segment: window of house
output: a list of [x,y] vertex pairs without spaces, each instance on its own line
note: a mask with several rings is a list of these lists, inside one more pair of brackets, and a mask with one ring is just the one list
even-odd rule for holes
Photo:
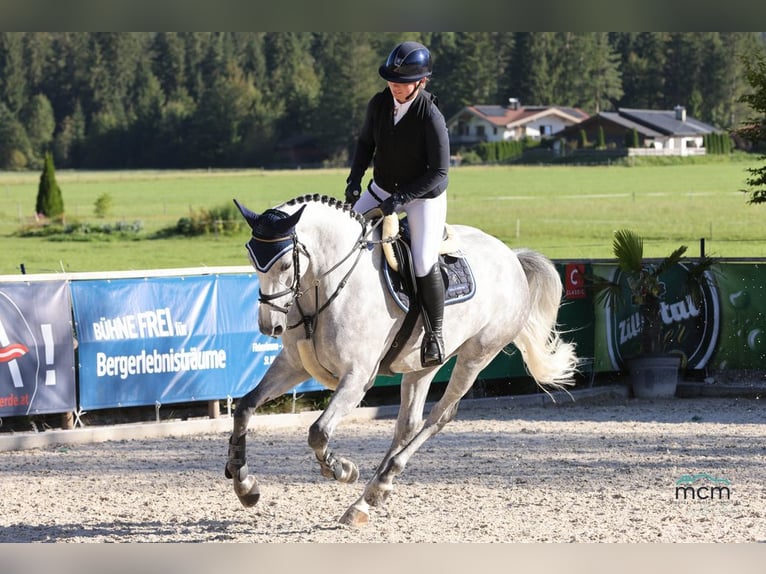
[[476,127],[476,135],[480,137],[486,136],[485,135],[485,126],[481,125],[480,125]]

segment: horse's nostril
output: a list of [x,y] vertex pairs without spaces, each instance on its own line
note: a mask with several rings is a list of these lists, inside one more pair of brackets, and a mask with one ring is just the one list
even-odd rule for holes
[[281,325],[274,327],[273,332],[274,336],[277,337],[281,336],[281,335],[283,331],[283,327]]

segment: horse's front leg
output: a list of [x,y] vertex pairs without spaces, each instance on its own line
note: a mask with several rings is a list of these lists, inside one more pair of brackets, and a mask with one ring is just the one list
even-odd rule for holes
[[252,507],[259,501],[260,492],[256,478],[249,473],[246,454],[246,438],[249,421],[257,408],[267,402],[284,394],[301,382],[310,377],[302,368],[291,364],[283,350],[275,359],[259,384],[238,401],[233,418],[233,428],[228,447],[228,458],[225,468],[225,477],[232,479],[235,493],[244,507]]
[[374,375],[355,371],[346,374],[342,377],[327,406],[320,417],[309,427],[308,443],[314,452],[320,467],[320,472],[324,477],[334,479],[340,482],[351,483],[355,482],[359,476],[358,466],[352,460],[334,453],[329,447],[329,441],[334,431],[343,418],[351,412],[360,402],[366,391],[374,383]]

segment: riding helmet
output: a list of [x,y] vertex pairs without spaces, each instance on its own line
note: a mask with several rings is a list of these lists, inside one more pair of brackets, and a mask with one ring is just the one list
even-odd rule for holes
[[412,41],[406,41],[395,47],[388,57],[386,61],[379,69],[379,75],[389,82],[400,83],[411,83],[432,75],[432,66],[430,51],[420,43]]

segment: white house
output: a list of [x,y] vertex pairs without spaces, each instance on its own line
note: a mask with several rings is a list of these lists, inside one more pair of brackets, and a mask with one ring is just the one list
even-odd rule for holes
[[591,143],[598,140],[600,130],[604,135],[605,142],[608,147],[622,148],[626,147],[626,136],[635,131],[639,138],[639,147],[631,147],[628,151],[629,155],[705,155],[704,140],[705,135],[720,132],[721,130],[687,115],[686,109],[682,106],[677,106],[672,110],[656,110],[621,108],[614,112],[601,112],[554,134],[556,141],[554,149],[559,150],[562,142],[567,142],[574,147],[578,147],[583,133]]
[[557,106],[522,106],[516,98],[509,98],[509,106],[491,105],[480,105],[466,106],[448,120],[447,125],[451,146],[468,146],[483,142],[490,142],[520,140],[525,138],[538,140],[582,121],[589,115],[576,108]]

